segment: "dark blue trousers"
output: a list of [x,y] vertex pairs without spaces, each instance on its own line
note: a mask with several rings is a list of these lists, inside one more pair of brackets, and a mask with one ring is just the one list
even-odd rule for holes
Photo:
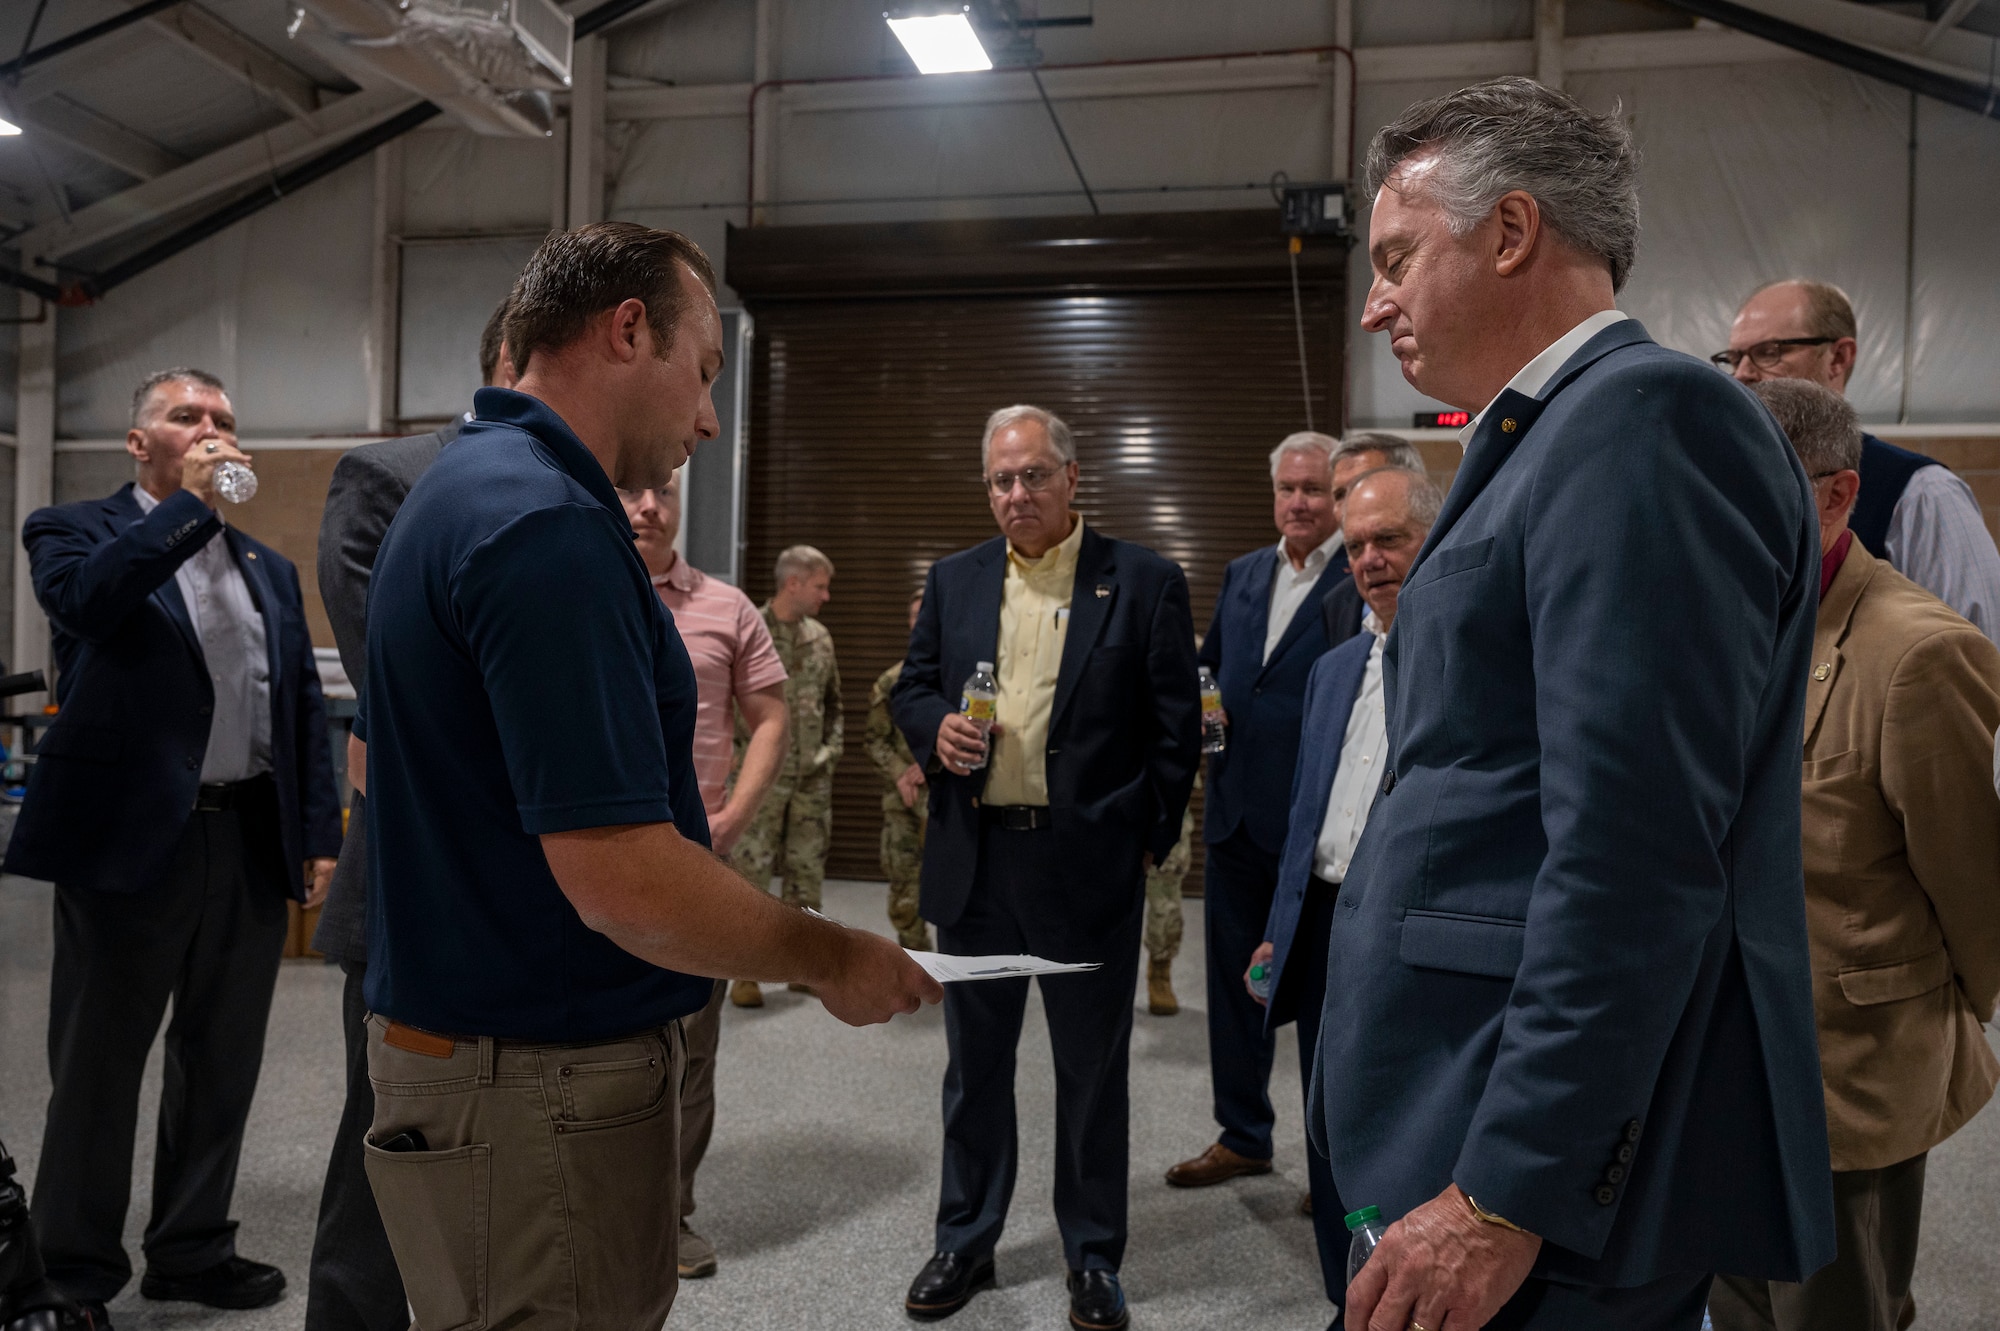
[[1207,1015],[1214,1114],[1221,1144],[1243,1156],[1264,1161],[1272,1157],[1273,1110],[1267,1090],[1275,1049],[1265,1030],[1265,1010],[1247,993],[1243,980],[1253,952],[1262,941],[1277,882],[1279,854],[1262,849],[1240,828],[1227,839],[1206,846],[1204,915]]
[[[1315,878],[1310,886],[1284,972],[1284,995],[1288,1008],[1296,1013],[1302,1099],[1309,1103],[1313,1064],[1318,1046],[1327,974],[1328,949],[1337,887]],[[1313,1205],[1313,1226],[1327,1297],[1337,1306],[1344,1305],[1345,1273],[1349,1236],[1343,1220],[1348,1208],[1338,1194],[1328,1159],[1308,1140],[1306,1150],[1309,1187]]]
[[[1132,863],[1129,885],[1077,882],[1056,854],[1049,830],[1010,831],[991,824],[983,830],[976,878],[965,912],[956,923],[938,928],[940,951],[965,955],[1028,953],[1059,961],[1103,963],[1097,971],[1040,977],[1056,1078],[1055,1213],[1070,1269],[1119,1269],[1126,1240],[1129,1139],[1129,1049],[1144,907],[1142,867]],[[1028,992],[1027,979],[948,984],[944,1004],[949,1059],[943,1086],[944,1152],[936,1249],[982,1257],[995,1251],[1017,1179],[1018,1143],[1014,1086],[1017,1048]]]
[[367,1071],[367,1012],[364,998],[365,964],[346,963],[342,1010],[347,1069],[346,1099],[329,1155],[309,1269],[305,1331],[403,1331],[411,1323],[405,1291],[365,1170],[363,1143],[372,1122],[374,1098]]

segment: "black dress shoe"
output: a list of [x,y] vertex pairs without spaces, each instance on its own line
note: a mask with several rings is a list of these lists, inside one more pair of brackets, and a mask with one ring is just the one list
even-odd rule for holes
[[260,1308],[278,1302],[286,1289],[286,1277],[277,1267],[237,1257],[231,1257],[211,1267],[189,1275],[171,1276],[148,1270],[141,1283],[141,1294],[149,1299],[193,1302],[216,1308],[241,1310]]
[[949,1316],[965,1306],[974,1294],[995,1284],[994,1262],[991,1255],[976,1259],[962,1253],[938,1252],[926,1263],[913,1282],[906,1297],[906,1310],[911,1317],[921,1320],[938,1320]]
[[1071,1325],[1079,1331],[1122,1331],[1129,1323],[1129,1314],[1118,1276],[1114,1271],[1100,1269],[1070,1272],[1069,1280]]
[[76,1306],[90,1331],[112,1331],[112,1323],[104,1302],[77,1302]]

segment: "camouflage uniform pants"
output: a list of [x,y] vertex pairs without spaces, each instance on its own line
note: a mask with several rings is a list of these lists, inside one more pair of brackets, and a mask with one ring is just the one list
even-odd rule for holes
[[1191,859],[1190,839],[1186,834],[1191,825],[1184,825],[1184,834],[1164,863],[1149,871],[1146,876],[1145,949],[1153,962],[1171,962],[1179,952],[1183,934],[1183,884]]
[[880,841],[880,862],[888,884],[888,915],[903,947],[927,950],[930,946],[928,930],[919,913],[920,879],[923,839],[927,818],[925,796],[921,791],[916,809],[905,808],[899,796],[891,792],[883,797],[883,823]]
[[783,901],[817,910],[821,905],[825,865],[830,835],[832,786],[831,772],[802,778],[781,775],[765,799],[753,821],[729,857],[733,866],[753,883],[768,891],[774,874],[781,875]]
[[1180,954],[1180,884],[1188,875],[1188,860],[1192,855],[1185,838],[1174,846],[1165,863],[1146,871],[1146,955],[1155,961],[1171,961]]

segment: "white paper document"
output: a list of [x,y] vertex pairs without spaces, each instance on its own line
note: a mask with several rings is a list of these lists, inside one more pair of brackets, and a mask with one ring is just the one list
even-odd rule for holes
[[926,951],[911,951],[910,955],[934,978],[942,983],[1092,971],[1099,968],[1102,963],[1060,963],[1028,955],[959,956]]

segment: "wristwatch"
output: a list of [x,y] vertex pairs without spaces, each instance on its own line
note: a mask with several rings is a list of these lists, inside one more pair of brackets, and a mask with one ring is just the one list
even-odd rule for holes
[[1528,1231],[1499,1215],[1482,1208],[1469,1194],[1465,1194],[1470,1209],[1475,1218],[1483,1222],[1499,1226],[1520,1233],[1527,1233]]

